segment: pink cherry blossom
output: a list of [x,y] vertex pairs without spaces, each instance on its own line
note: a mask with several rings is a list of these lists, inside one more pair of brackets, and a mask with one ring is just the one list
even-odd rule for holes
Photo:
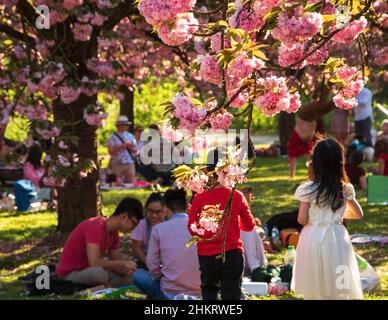
[[300,41],[305,42],[313,38],[313,36],[319,32],[322,26],[323,21],[322,14],[315,12],[311,12],[305,13],[298,17],[294,15],[290,17],[284,12],[279,15],[276,27],[272,31],[272,36],[276,39],[280,41],[284,46],[291,47],[296,43]]
[[241,86],[241,82],[246,78],[252,75],[254,70],[258,70],[264,67],[265,63],[260,59],[255,57],[249,58],[246,51],[239,51],[235,56],[233,60],[228,67],[227,72],[227,77],[228,87],[232,87],[237,88]]
[[253,5],[253,9],[258,16],[263,17],[264,17],[265,14],[275,7],[279,6],[281,2],[280,0],[256,0]]
[[345,81],[347,81],[351,80],[356,73],[357,72],[357,68],[353,67],[349,67],[348,65],[344,65],[336,70],[336,76],[341,79]]
[[335,42],[343,43],[347,44],[353,42],[361,32],[365,29],[367,25],[367,21],[365,17],[362,16],[360,19],[352,21],[350,24],[333,36],[332,40],[337,41]]
[[186,42],[192,38],[192,34],[198,29],[198,21],[191,12],[186,14],[179,14],[176,19],[160,25],[157,28],[159,36],[164,43],[170,46],[176,46],[182,44]]
[[214,115],[213,113],[210,118],[210,123],[213,129],[216,130],[226,130],[231,126],[233,115],[225,110],[222,110],[222,111]]
[[[296,43],[291,47],[287,47],[283,45],[279,46],[278,53],[279,65],[283,67],[287,67],[302,59],[305,54],[306,49],[305,45],[300,43]],[[292,67],[292,69],[302,68],[305,64],[305,61],[302,62]]]
[[139,10],[141,15],[143,15],[146,20],[149,24],[155,25],[159,25],[161,22],[173,19],[179,14],[189,12],[194,6],[197,0],[141,0],[139,4]]
[[68,9],[66,10],[70,10],[74,9],[77,5],[78,6],[82,5],[83,1],[84,0],[64,0],[63,3],[63,8]]
[[89,41],[90,39],[91,34],[93,30],[93,26],[88,24],[74,23],[72,30],[74,37],[75,40],[80,41]]
[[197,107],[192,103],[188,97],[179,93],[173,98],[172,103],[175,108],[172,115],[180,120],[180,128],[189,130],[193,132],[204,120],[206,116],[206,112],[205,108],[201,107]]
[[256,81],[258,85],[263,88],[263,93],[256,98],[255,101],[256,106],[267,116],[273,116],[281,111],[290,110],[291,99],[296,98],[290,95],[286,82],[286,78],[282,77],[271,76],[266,78],[261,78]]
[[202,79],[203,80],[216,85],[220,85],[221,83],[221,71],[218,64],[217,58],[208,54],[204,55],[199,55],[197,59],[200,66],[199,74]]
[[257,30],[263,25],[263,22],[262,17],[257,14],[253,11],[251,11],[247,6],[241,5],[243,6],[238,7],[236,11],[231,17],[229,21],[230,26],[234,28],[239,28],[249,32]]
[[162,127],[162,137],[168,141],[172,143],[181,141],[184,137],[180,130],[176,130],[169,125],[165,124]]

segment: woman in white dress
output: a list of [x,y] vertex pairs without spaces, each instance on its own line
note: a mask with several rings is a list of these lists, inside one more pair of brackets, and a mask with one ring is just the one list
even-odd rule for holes
[[332,139],[320,141],[316,146],[312,158],[314,176],[312,180],[302,185],[296,190],[295,197],[300,203],[298,222],[304,226],[298,243],[291,287],[295,293],[303,295],[305,299],[313,300],[323,299],[327,300],[342,299],[361,299],[363,296],[359,271],[352,245],[347,231],[343,224],[343,219],[361,219],[363,215],[362,209],[356,199],[353,186],[349,183],[344,168],[343,148],[338,142]]

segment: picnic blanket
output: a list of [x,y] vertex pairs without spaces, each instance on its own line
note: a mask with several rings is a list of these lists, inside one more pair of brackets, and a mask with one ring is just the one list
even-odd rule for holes
[[388,236],[372,236],[365,234],[354,234],[349,236],[353,245],[363,245],[374,244],[378,243],[379,244],[384,245],[388,243]]
[[145,188],[149,188],[153,185],[152,184],[146,181],[139,180],[134,183],[125,183],[121,185],[117,186],[112,186],[108,184],[105,183],[101,184],[101,190],[105,191],[116,190],[125,190],[134,189]]

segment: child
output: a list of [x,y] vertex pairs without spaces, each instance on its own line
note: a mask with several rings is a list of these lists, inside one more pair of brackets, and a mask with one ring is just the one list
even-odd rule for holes
[[381,175],[388,176],[388,119],[385,119],[382,124],[382,131],[378,133],[377,140],[375,146],[375,156],[378,160],[379,165],[378,174]]
[[164,200],[162,194],[158,193],[152,193],[149,197],[146,203],[146,213],[145,217],[140,221],[138,225],[133,231],[131,235],[133,253],[137,259],[138,266],[142,268],[146,269],[146,257],[148,249],[148,245],[152,229],[155,225],[164,221]]
[[[252,274],[252,271],[258,267],[265,266],[269,263],[266,257],[262,239],[261,238],[261,221],[257,218],[255,218],[256,226],[253,231],[249,232],[241,231],[240,236],[241,240],[243,241],[244,257],[246,263],[245,266],[244,274],[248,276]],[[252,187],[247,187],[240,189],[249,205],[253,196],[253,192]]]
[[[201,289],[203,300],[216,300],[221,290],[221,300],[240,300],[241,296],[241,287],[244,265],[243,248],[243,244],[240,238],[240,228],[244,231],[252,231],[255,225],[255,220],[251,213],[249,206],[242,193],[236,190],[233,196],[229,223],[226,238],[226,259],[224,263],[221,259],[215,258],[222,253],[222,236],[225,225],[217,238],[211,241],[205,242],[198,242],[198,252],[201,275]],[[219,184],[216,177],[212,176],[210,179],[214,187],[210,190],[200,194],[196,194],[193,200],[188,223],[188,227],[192,235],[196,235],[190,229],[191,224],[198,222],[200,213],[206,205],[220,205],[220,210],[224,210],[226,206],[231,190]],[[208,162],[207,168],[208,172],[214,171],[219,158],[218,150],[214,150],[209,153],[209,158],[214,160]],[[205,233],[205,238],[211,238],[213,234],[209,235]]]
[[291,287],[297,294],[303,294],[305,299],[359,299],[363,298],[360,276],[354,251],[347,231],[343,224],[343,219],[361,219],[364,214],[356,199],[353,186],[349,183],[344,168],[343,148],[338,142],[329,138],[318,143],[313,152],[312,161],[315,179],[299,186],[295,193],[295,198],[301,202],[298,217],[298,222],[304,225],[298,243]]
[[361,166],[362,163],[365,157],[365,155],[362,151],[358,150],[357,150],[352,153],[345,166],[346,172],[349,178],[350,182],[354,185],[358,186],[363,190],[367,190],[367,181],[365,171]]
[[[92,287],[100,285],[108,285],[111,287],[120,287],[131,283],[131,278],[129,277],[136,268],[136,263],[132,261],[121,260],[120,248],[119,232],[127,233],[134,229],[138,222],[143,216],[143,208],[141,203],[137,199],[129,198],[125,198],[120,202],[115,211],[109,218],[99,217],[90,218],[80,223],[71,233],[67,239],[65,245],[55,272],[56,275],[70,281]],[[105,254],[109,256],[105,260]]]

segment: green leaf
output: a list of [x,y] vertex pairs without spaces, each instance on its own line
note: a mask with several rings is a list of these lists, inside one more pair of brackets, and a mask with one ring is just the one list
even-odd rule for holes
[[254,50],[253,53],[253,55],[260,59],[265,60],[267,61],[268,59],[264,53],[262,51],[258,50]]
[[312,4],[308,5],[304,8],[304,12],[316,12],[320,11],[321,7],[322,9],[323,3],[321,0],[320,2],[319,2]]
[[273,8],[264,15],[263,20],[264,21],[266,21],[272,19],[276,19],[279,14],[282,10],[281,7],[275,7]]

